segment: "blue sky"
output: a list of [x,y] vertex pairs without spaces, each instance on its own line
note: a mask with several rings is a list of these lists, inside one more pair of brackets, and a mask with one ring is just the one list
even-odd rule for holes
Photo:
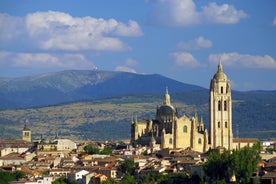
[[122,0],[118,1],[104,0],[99,1],[91,0],[74,1],[66,0],[0,0],[0,77],[16,77],[73,69],[95,69],[115,71],[125,71],[143,74],[160,74],[182,82],[199,85],[208,88],[210,80],[216,71],[220,57],[225,72],[231,81],[232,89],[239,90],[276,90],[276,0],[263,1],[257,0],[218,0],[214,1],[204,0]]

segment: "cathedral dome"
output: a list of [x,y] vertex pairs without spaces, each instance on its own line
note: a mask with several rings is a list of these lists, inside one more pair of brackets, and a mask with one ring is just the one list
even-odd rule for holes
[[166,87],[166,92],[164,96],[164,98],[163,105],[157,108],[157,119],[161,119],[164,120],[164,118],[167,119],[171,119],[175,116],[177,116],[177,111],[171,104],[170,100],[170,96],[168,92],[168,90]]
[[174,115],[176,112],[175,108],[173,106],[169,105],[164,105],[160,107],[159,110],[158,109],[160,115],[163,116],[167,116]]

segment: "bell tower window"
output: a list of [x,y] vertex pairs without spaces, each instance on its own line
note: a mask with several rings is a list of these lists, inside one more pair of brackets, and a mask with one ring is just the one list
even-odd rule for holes
[[183,127],[183,132],[186,133],[187,133],[187,126],[185,124]]
[[221,87],[221,94],[223,94],[223,87]]
[[227,101],[224,101],[224,111],[227,111]]
[[225,122],[225,128],[229,127],[228,126],[227,122]]
[[220,128],[220,122],[218,122],[218,128]]
[[221,101],[219,99],[218,104],[218,111],[221,111]]

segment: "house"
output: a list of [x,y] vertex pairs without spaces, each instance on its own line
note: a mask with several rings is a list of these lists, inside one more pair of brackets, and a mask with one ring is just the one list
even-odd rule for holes
[[102,182],[107,180],[107,177],[105,175],[101,174],[97,174],[97,175],[93,177],[92,184],[101,184]]
[[85,170],[81,170],[79,171],[73,172],[69,174],[68,175],[68,179],[70,182],[74,181],[78,181],[82,179],[84,175],[88,174],[89,172]]
[[20,140],[0,140],[0,156],[4,156],[9,154],[12,153],[18,153],[20,154],[25,152],[29,150],[33,145],[32,143],[26,141]]
[[276,184],[276,171],[272,172],[268,172],[264,175],[262,176],[260,180],[261,180],[261,183],[274,184]]
[[38,179],[37,182],[39,184],[52,184],[53,180],[53,177],[51,176],[44,176],[42,179]]
[[92,178],[96,175],[98,174],[94,172],[90,172],[82,176],[81,184],[91,184],[93,180]]
[[107,178],[111,179],[110,178],[114,179],[117,178],[117,168],[115,167],[100,167],[95,171],[99,174],[105,175]]
[[49,175],[54,176],[66,176],[70,173],[72,172],[70,170],[62,169],[53,169],[51,170],[50,171]]
[[19,165],[25,162],[26,162],[25,158],[20,155],[22,154],[15,153],[11,153],[11,154],[3,156],[4,157],[0,157],[0,166],[11,165]]
[[58,139],[57,142],[57,149],[58,151],[62,151],[66,150],[69,151],[76,150],[77,148],[77,147],[76,143],[68,139]]

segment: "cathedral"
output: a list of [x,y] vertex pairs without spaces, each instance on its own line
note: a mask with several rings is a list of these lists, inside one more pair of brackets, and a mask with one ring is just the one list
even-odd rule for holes
[[194,151],[203,152],[219,147],[223,147],[228,150],[245,146],[250,146],[257,141],[254,139],[233,138],[232,127],[232,104],[230,82],[227,78],[226,74],[223,71],[221,63],[219,63],[217,71],[211,80],[209,94],[209,130],[205,129],[203,121],[198,119],[197,115],[191,117],[183,116],[179,116],[176,108],[170,103],[170,96],[167,88],[164,96],[163,103],[160,107],[157,107],[155,119],[145,120],[142,121],[132,120],[131,125],[131,144],[134,146],[140,145],[145,146],[153,146],[158,145],[162,149],[168,148],[173,149],[182,148],[180,149],[192,148]]

